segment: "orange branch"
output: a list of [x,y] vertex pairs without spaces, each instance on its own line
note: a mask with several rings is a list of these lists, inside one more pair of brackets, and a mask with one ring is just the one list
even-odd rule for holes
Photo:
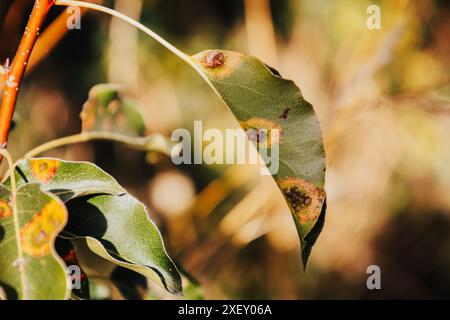
[[48,12],[55,2],[54,0],[35,0],[35,3],[24,33],[13,61],[9,70],[7,70],[5,87],[2,100],[0,107],[0,145],[5,147],[7,142],[15,106],[22,78],[27,66],[29,58],[40,32],[40,28],[41,28]]

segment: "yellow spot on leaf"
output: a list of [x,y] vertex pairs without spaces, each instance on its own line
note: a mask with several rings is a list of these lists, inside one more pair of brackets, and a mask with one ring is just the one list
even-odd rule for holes
[[59,203],[54,200],[50,200],[52,201],[46,204],[39,214],[38,214],[27,224],[21,229],[21,239],[23,251],[30,256],[41,257],[49,254],[50,252],[51,243],[63,225],[65,218],[65,214],[63,209]]
[[57,160],[47,159],[34,159],[30,161],[30,165],[32,173],[39,181],[44,182],[48,182],[53,179],[56,173],[59,163]]
[[12,210],[8,203],[4,200],[0,200],[0,218],[6,218],[11,216],[12,214]]
[[[248,120],[240,122],[241,127],[246,131],[248,136],[250,140],[256,142],[259,146],[266,147],[271,147],[275,143],[281,143],[282,133],[282,128],[277,124],[267,119],[263,118],[252,118]],[[278,130],[277,140],[272,141],[272,137],[273,133],[272,130]]]
[[288,177],[285,179],[278,179],[277,182],[282,191],[284,196],[288,203],[288,205],[292,212],[298,219],[300,223],[304,223],[317,220],[321,212],[325,197],[325,191],[321,188],[317,187],[312,183],[296,177]]

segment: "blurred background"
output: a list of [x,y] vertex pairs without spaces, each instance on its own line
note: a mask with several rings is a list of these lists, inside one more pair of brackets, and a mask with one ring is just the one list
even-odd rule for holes
[[[302,275],[297,234],[289,211],[272,178],[259,176],[259,168],[252,166],[174,166],[168,158],[155,154],[146,154],[107,142],[79,144],[55,150],[46,154],[66,159],[93,161],[113,175],[134,195],[151,208],[151,216],[161,229],[170,256],[202,285],[200,291],[186,297],[266,299],[450,298],[450,7],[449,1],[251,0],[118,0],[97,2],[114,8],[140,21],[188,54],[214,48],[233,50],[255,55],[297,83],[306,99],[313,104],[322,126],[327,156],[327,177],[328,211],[324,228],[312,252],[307,272]],[[81,131],[79,113],[91,87],[98,83],[122,83],[145,117],[146,134],[157,133],[168,135],[176,128],[192,128],[194,120],[204,120],[204,127],[230,128],[239,126],[232,115],[196,73],[153,40],[122,22],[96,12],[83,13],[80,30],[66,30],[64,8],[57,7],[51,11],[47,29],[42,35],[33,54],[21,92],[9,145],[15,157],[46,141]],[[0,6],[0,59],[12,58],[23,31],[33,0],[2,0]],[[367,7],[373,3],[381,7],[381,29],[370,30],[366,27]],[[367,290],[367,266],[380,265],[382,290]],[[150,287],[149,298],[174,298],[155,288]]]

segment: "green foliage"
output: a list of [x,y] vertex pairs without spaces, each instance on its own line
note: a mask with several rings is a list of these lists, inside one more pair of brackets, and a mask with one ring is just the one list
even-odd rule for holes
[[[0,284],[4,291],[5,298],[12,299],[61,299],[68,298],[70,290],[67,286],[65,265],[55,252],[54,243],[56,237],[66,223],[67,213],[63,204],[53,195],[42,191],[38,183],[27,183],[22,185],[17,190],[10,190],[3,186],[0,187]],[[18,220],[16,226],[15,216]]]
[[[125,297],[138,298],[142,296],[138,289],[146,279],[151,279],[173,294],[182,292],[182,280],[175,265],[166,252],[160,232],[150,218],[146,207],[119,185],[115,179],[92,163],[68,161],[52,158],[35,158],[29,155],[9,170],[14,175],[7,178],[0,187],[0,299],[45,299],[90,298],[88,286],[97,282],[93,279],[83,279],[83,290],[69,290],[66,267],[71,263],[81,266],[76,258],[76,252],[88,252],[116,267],[116,273],[108,275],[108,280],[116,285]],[[324,187],[325,169],[325,155],[319,122],[311,105],[305,101],[298,87],[291,81],[283,79],[279,73],[256,58],[231,51],[209,50],[190,57],[178,50],[144,26],[114,11],[102,9],[136,26],[157,40],[196,69],[229,107],[240,122],[243,129],[267,129],[267,136],[249,136],[259,150],[271,151],[275,146],[279,147],[279,169],[274,177],[291,211],[300,237],[303,263],[305,267],[312,247],[322,228],[325,216],[326,203]],[[145,136],[145,123],[134,103],[125,97],[120,86],[103,83],[92,88],[81,113],[82,134],[60,139],[37,148],[40,153],[65,144],[101,139],[121,142],[145,152],[154,151],[170,155],[174,146],[162,135]],[[197,283],[189,281],[186,293],[188,297],[199,299],[204,298]],[[0,97],[5,83],[5,70],[0,67]],[[69,250],[55,251],[55,239]],[[273,138],[270,134],[274,131],[280,131],[279,138]]]
[[[175,266],[166,253],[160,233],[149,217],[145,206],[129,194],[109,175],[93,164],[82,162],[73,162],[50,158],[33,158],[19,162],[14,174],[17,179],[17,213],[21,220],[21,235],[14,235],[14,228],[12,222],[14,204],[9,189],[12,184],[10,178],[6,181],[2,190],[2,217],[0,221],[4,235],[0,240],[0,247],[5,246],[2,250],[0,280],[8,298],[29,298],[33,299],[46,298],[61,299],[67,297],[66,278],[63,266],[53,250],[46,252],[45,261],[38,260],[45,245],[52,247],[54,239],[66,221],[66,206],[68,213],[68,223],[59,235],[63,238],[73,240],[75,244],[79,241],[83,241],[91,251],[115,264],[139,273],[159,283],[172,293],[181,292],[181,279]],[[26,262],[33,263],[24,271],[36,272],[34,279],[47,285],[51,283],[55,289],[38,288],[27,295],[21,293],[18,282],[24,270],[17,268],[19,246],[17,240],[24,244],[24,250],[35,254],[33,259],[26,257]],[[47,224],[41,221],[47,214],[50,218],[48,224],[52,225],[54,219],[59,218],[63,221],[53,229],[48,229]],[[53,200],[54,204],[48,210],[44,205],[56,196],[65,202],[65,206],[58,200]],[[29,227],[32,234],[24,240],[23,233]],[[41,243],[41,237],[49,236],[47,243]],[[38,296],[40,291],[50,296]],[[43,265],[47,268],[43,277],[44,269],[38,267]],[[23,227],[31,221],[35,221],[28,227]],[[54,269],[56,272],[47,272]],[[3,254],[8,251],[12,253]]]

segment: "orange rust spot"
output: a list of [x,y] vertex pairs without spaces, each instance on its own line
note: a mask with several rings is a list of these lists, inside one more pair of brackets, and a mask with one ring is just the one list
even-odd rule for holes
[[[252,118],[248,120],[240,122],[242,128],[246,131],[248,136],[250,140],[256,142],[259,146],[266,147],[271,147],[275,143],[281,143],[282,133],[282,128],[277,124],[267,119],[263,118]],[[272,130],[278,130],[278,136],[276,141],[272,141]]]
[[52,241],[56,236],[63,224],[65,219],[65,215],[62,206],[54,200],[51,200],[51,202],[47,203],[41,211],[28,223],[21,229],[21,240],[23,249],[26,254],[37,257],[41,257],[49,254]]
[[23,251],[27,254],[33,256],[40,257],[49,254],[50,250],[50,240],[51,242],[50,234],[45,231],[42,217],[39,215],[34,218],[34,219],[24,226],[24,227],[21,231],[21,239]]
[[12,214],[12,210],[7,201],[3,200],[0,200],[0,218],[7,218],[11,216]]
[[217,80],[227,77],[239,68],[242,64],[246,56],[240,53],[222,50],[208,50],[197,54],[192,57],[192,60],[203,67],[208,76],[212,79]]
[[44,182],[48,182],[53,179],[56,173],[59,163],[57,160],[47,159],[34,159],[30,161],[30,165],[32,173],[39,181]]
[[225,56],[222,52],[214,50],[213,51],[209,51],[204,57],[202,61],[202,65],[205,67],[210,68],[215,68],[220,66],[224,64],[225,60]]
[[317,220],[321,212],[325,197],[325,191],[321,188],[317,187],[312,183],[296,177],[288,177],[285,179],[278,179],[277,182],[282,191],[284,196],[288,203],[289,207],[294,215],[297,217],[300,223],[304,223]]

